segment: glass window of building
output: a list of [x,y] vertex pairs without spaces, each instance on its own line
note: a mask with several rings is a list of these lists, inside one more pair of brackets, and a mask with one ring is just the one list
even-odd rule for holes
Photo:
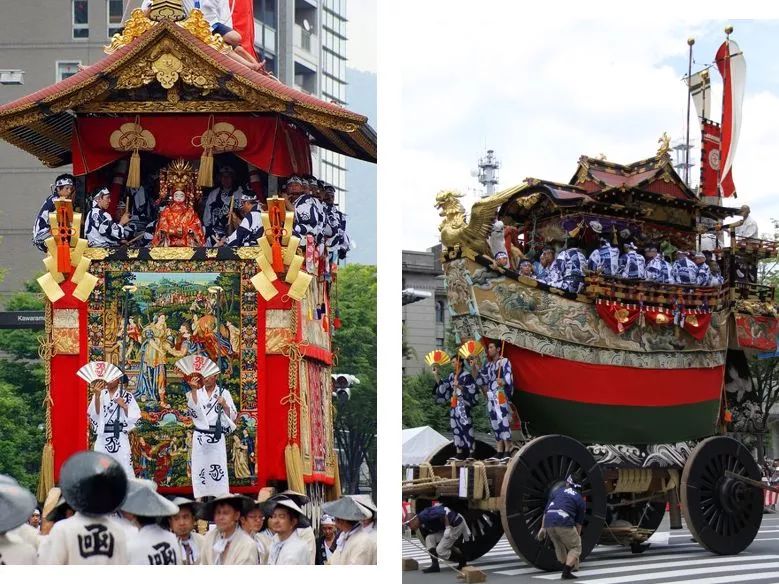
[[78,66],[81,65],[81,61],[56,61],[56,81],[58,82],[63,80],[79,72]]
[[122,25],[124,13],[124,0],[107,0],[107,16],[108,24],[107,35],[109,39],[115,34],[118,33],[122,30]]
[[88,0],[72,0],[72,31],[73,39],[89,39],[88,11]]

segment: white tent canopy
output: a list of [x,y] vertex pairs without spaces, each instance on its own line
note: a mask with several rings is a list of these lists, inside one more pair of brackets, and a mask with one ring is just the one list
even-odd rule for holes
[[449,440],[429,426],[422,427],[403,429],[402,465],[416,465],[426,461],[431,455],[450,442]]

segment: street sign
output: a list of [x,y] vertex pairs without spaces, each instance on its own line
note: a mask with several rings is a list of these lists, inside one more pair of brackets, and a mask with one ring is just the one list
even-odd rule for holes
[[43,311],[15,311],[11,312],[0,312],[0,329],[43,329],[45,325]]

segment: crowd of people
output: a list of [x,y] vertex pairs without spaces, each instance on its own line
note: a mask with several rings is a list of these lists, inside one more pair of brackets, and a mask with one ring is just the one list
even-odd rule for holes
[[[85,214],[83,235],[91,247],[144,246],[238,247],[256,245],[264,230],[261,214],[265,205],[249,185],[238,185],[235,179],[236,171],[226,164],[219,169],[219,186],[206,193],[198,205],[193,194],[176,188],[170,193],[156,194],[158,176],[150,175],[145,184],[136,189],[128,189],[128,197],[121,196],[113,214],[109,210],[112,203],[112,193],[106,186],[94,192],[89,210]],[[335,201],[335,187],[309,175],[289,177],[281,188],[279,195],[284,198],[287,211],[294,212],[294,235],[300,238],[300,247],[316,251],[318,256],[333,261],[344,260],[352,246],[346,230],[346,216]],[[51,194],[42,205],[33,228],[33,242],[42,252],[47,250],[45,242],[52,235],[48,216],[55,211],[55,199],[62,198],[73,200],[75,192],[75,178],[68,173],[56,177]]]
[[[627,230],[619,236],[623,240],[622,246],[614,245],[604,233],[602,225],[597,221],[590,221],[589,228],[596,234],[597,244],[585,247],[584,238],[579,234],[568,239],[568,247],[558,252],[551,246],[545,246],[535,263],[523,258],[518,260],[517,269],[519,274],[568,292],[577,293],[583,291],[585,275],[594,273],[636,281],[643,281],[665,284],[682,284],[709,287],[722,286],[724,280],[719,266],[711,252],[676,250],[674,258],[663,254],[656,244],[646,244],[641,254]],[[500,251],[495,258],[497,263],[509,267],[508,255]]]
[[158,565],[181,564],[226,565],[349,565],[376,563],[376,507],[367,495],[348,495],[321,506],[320,534],[316,536],[304,509],[310,502],[306,495],[290,491],[276,492],[271,488],[262,488],[255,499],[242,494],[228,493],[201,502],[181,497],[166,498],[157,492],[157,485],[153,481],[129,478],[117,461],[103,453],[85,451],[72,455],[61,468],[60,486],[50,489],[41,513],[33,495],[8,475],[0,476],[0,564],[121,564]]

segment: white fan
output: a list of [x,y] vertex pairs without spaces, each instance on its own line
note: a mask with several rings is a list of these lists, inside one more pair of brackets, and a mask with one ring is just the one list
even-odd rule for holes
[[108,383],[120,378],[123,374],[121,370],[116,366],[110,363],[103,361],[90,362],[83,366],[77,371],[77,375],[83,379],[89,384],[96,380],[102,380]]
[[211,360],[207,357],[200,355],[191,355],[181,359],[175,363],[175,366],[186,376],[197,373],[205,377],[220,373],[219,367]]

